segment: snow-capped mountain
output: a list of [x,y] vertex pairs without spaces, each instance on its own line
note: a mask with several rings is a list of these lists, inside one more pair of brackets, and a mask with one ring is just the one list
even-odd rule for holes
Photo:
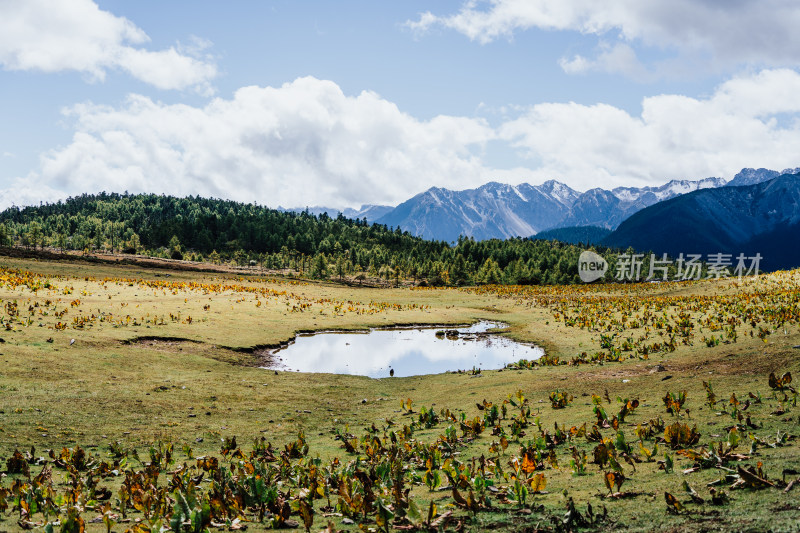
[[800,168],[787,168],[780,172],[763,168],[756,169],[750,168],[745,168],[735,175],[733,179],[726,186],[746,186],[760,183],[771,180],[782,175],[793,174],[800,172]]
[[661,186],[655,187],[651,186],[638,188],[630,187],[619,187],[611,190],[597,189],[590,190],[580,195],[570,208],[569,211],[556,227],[589,226],[596,226],[610,229],[614,229],[623,221],[633,214],[644,208],[662,201],[693,191],[702,189],[720,187],[727,183],[723,178],[707,178],[695,181],[687,180],[673,180]]
[[666,253],[676,258],[680,253],[714,254],[719,253],[730,254],[735,266],[737,254],[742,253],[750,257],[762,254],[761,270],[770,270],[795,267],[800,263],[800,250],[795,244],[800,241],[800,174],[783,174],[774,179],[750,185],[717,188],[693,192],[643,209],[622,223],[614,232],[602,239],[600,243],[615,247]]
[[361,206],[358,210],[350,208],[345,209],[342,213],[345,217],[349,218],[360,219],[365,218],[370,222],[374,221],[395,208],[392,206],[367,204]]
[[574,190],[559,181],[553,180],[549,180],[536,187],[536,189],[565,206],[569,206],[572,205],[581,193]]
[[656,202],[661,201],[696,190],[708,188],[723,187],[726,183],[725,179],[712,177],[694,181],[690,180],[672,180],[664,185],[656,187],[644,187],[640,188],[626,187],[618,187],[612,190],[612,193],[622,201],[633,203],[643,198],[648,201],[652,198]]
[[478,188],[458,191],[435,187],[417,195],[395,207],[378,205],[363,205],[360,210],[350,209],[341,210],[322,207],[287,209],[291,211],[308,211],[313,214],[325,213],[334,218],[340,213],[349,218],[365,218],[369,221],[400,228],[415,235],[437,240],[454,241],[460,236],[472,237],[478,240],[491,238],[530,237],[544,230],[590,226],[613,230],[634,214],[650,206],[699,190],[750,185],[765,182],[781,176],[800,172],[800,168],[780,171],[746,168],[739,172],[730,182],[714,177],[697,180],[672,180],[662,186],[632,187],[618,187],[610,190],[597,188],[581,193],[556,180],[549,180],[539,185],[522,184],[513,186],[496,182],[490,182]]
[[490,238],[527,237],[548,229],[578,226],[596,226],[612,230],[632,214],[650,205],[691,191],[725,185],[725,180],[718,178],[708,178],[698,181],[674,180],[660,187],[621,187],[611,190],[597,188],[581,193],[558,181],[550,180],[536,186],[525,183],[515,186],[492,182],[475,189],[456,191],[436,187],[415,196],[375,221],[400,228],[416,235],[431,239],[454,241],[461,235],[473,237],[478,240]]
[[457,191],[434,187],[400,204],[393,210],[380,218],[376,222],[401,228],[424,238],[451,241],[455,240],[461,235],[482,239],[533,235],[543,229],[553,226],[580,194],[562,183],[550,180],[539,186],[524,184],[513,186],[492,181],[476,189]]

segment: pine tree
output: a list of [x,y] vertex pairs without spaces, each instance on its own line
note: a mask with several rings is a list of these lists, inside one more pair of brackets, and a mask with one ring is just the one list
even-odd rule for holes
[[312,265],[312,270],[311,274],[313,278],[320,279],[325,279],[328,277],[327,262],[325,258],[324,254],[319,254],[315,256]]

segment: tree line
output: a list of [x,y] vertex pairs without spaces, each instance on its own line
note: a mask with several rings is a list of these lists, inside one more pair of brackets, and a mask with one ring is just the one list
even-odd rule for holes
[[355,278],[378,277],[388,280],[414,280],[436,285],[459,285],[489,283],[518,284],[565,284],[578,282],[577,262],[582,247],[558,242],[518,238],[477,241],[463,237],[453,243],[421,239],[399,229],[356,219],[280,211],[253,204],[198,197],[180,198],[166,195],[101,193],[92,195],[85,194],[54,203],[22,208],[12,207],[0,213],[0,245],[68,251],[124,253],[218,263],[232,263],[243,266],[254,265],[269,269],[291,269],[313,277]]

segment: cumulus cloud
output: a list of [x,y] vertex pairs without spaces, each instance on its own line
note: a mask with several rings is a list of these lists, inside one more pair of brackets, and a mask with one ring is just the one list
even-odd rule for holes
[[[420,33],[437,26],[455,30],[483,44],[501,38],[510,38],[515,32],[531,29],[576,31],[585,34],[617,38],[621,41],[672,50],[689,55],[704,54],[717,63],[781,66],[800,64],[800,33],[795,30],[800,24],[800,5],[793,0],[766,0],[759,2],[704,0],[612,0],[601,2],[594,0],[567,0],[556,2],[545,0],[468,0],[457,13],[441,16],[428,12],[421,14],[417,20],[407,22],[407,26]],[[603,66],[603,51],[597,60],[575,59],[562,62],[566,67],[581,67],[586,61],[598,68]]]
[[699,99],[678,95],[661,95],[644,98],[641,115],[634,115],[610,105],[582,105],[574,103],[547,103],[531,106],[517,118],[506,122],[499,129],[499,136],[540,163],[540,170],[584,186],[663,183],[666,179],[716,176],[730,178],[743,167],[783,168],[797,166],[796,146],[800,145],[800,102],[793,96],[800,88],[800,75],[791,69],[764,70],[757,75],[734,78],[720,85],[709,98]]
[[62,190],[57,190],[38,182],[32,175],[27,178],[17,178],[13,179],[6,189],[0,190],[0,209],[5,209],[9,207],[16,206],[21,207],[38,205],[41,203],[53,202],[65,199],[69,196]]
[[[43,155],[40,168],[0,194],[0,207],[33,199],[33,203],[82,192],[121,191],[212,196],[276,206],[322,205],[340,208],[368,203],[396,204],[434,185],[458,190],[478,186],[490,180],[538,183],[554,177],[579,190],[602,186],[661,184],[670,179],[717,177],[729,178],[744,167],[786,168],[799,166],[796,147],[800,145],[800,73],[789,69],[775,69],[729,79],[705,99],[666,94],[645,98],[638,115],[607,104],[544,103],[511,111],[497,126],[475,117],[439,116],[429,120],[416,119],[373,92],[345,95],[334,82],[303,77],[280,87],[244,87],[229,99],[216,98],[203,107],[164,104],[142,96],[131,96],[121,108],[82,104],[66,110],[76,129],[70,144]],[[487,164],[489,149],[498,144],[531,162],[529,168],[493,168]]]
[[232,99],[214,99],[205,106],[166,105],[142,96],[131,96],[121,109],[89,104],[75,105],[66,112],[75,122],[75,133],[69,146],[44,154],[40,170],[27,178],[31,184],[41,183],[72,194],[103,190],[213,196],[269,205],[300,206],[310,205],[355,206],[363,202],[398,202],[435,184],[454,187],[479,185],[487,173],[473,152],[495,134],[481,119],[440,116],[422,122],[400,111],[396,105],[369,91],[349,97],[333,82],[303,77],[278,88],[246,87],[237,91]]
[[32,70],[51,72],[70,70],[86,73],[91,79],[103,80],[109,68],[121,70],[144,82],[161,89],[178,89],[195,88],[204,93],[210,93],[209,81],[216,75],[216,66],[201,55],[202,47],[195,46],[183,49],[174,47],[164,50],[151,51],[141,47],[150,40],[145,32],[130,21],[103,10],[92,0],[0,0],[0,63],[6,70]]

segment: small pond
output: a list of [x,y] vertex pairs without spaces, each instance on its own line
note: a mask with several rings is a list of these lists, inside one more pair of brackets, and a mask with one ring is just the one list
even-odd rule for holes
[[389,377],[392,369],[395,377],[442,373],[450,371],[480,369],[485,370],[502,368],[509,363],[524,359],[532,360],[540,357],[545,353],[540,347],[519,343],[501,336],[485,333],[490,329],[505,326],[498,323],[483,321],[467,327],[436,327],[380,329],[358,332],[328,332],[298,335],[294,342],[273,352],[274,363],[270,368],[292,371],[361,375],[376,378]]

